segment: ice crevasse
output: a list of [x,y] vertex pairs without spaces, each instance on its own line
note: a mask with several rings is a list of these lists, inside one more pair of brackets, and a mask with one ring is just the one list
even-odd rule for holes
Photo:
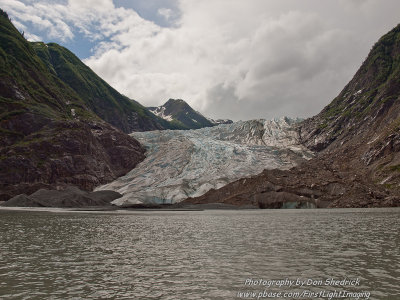
[[237,179],[257,174],[266,169],[288,169],[296,165],[302,160],[311,158],[313,154],[306,148],[299,143],[295,124],[300,120],[283,117],[279,119],[242,121],[194,130],[175,130],[136,132],[131,134],[147,148],[146,159],[135,168],[125,175],[108,184],[99,187],[95,190],[111,189],[120,192],[124,196],[112,202],[117,205],[140,203],[177,203],[189,197],[200,196],[212,188],[217,189]]

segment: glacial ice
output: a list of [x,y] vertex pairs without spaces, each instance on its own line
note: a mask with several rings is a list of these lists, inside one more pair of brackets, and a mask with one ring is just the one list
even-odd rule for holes
[[194,130],[172,130],[141,132],[136,132],[131,134],[147,148],[146,159],[127,174],[106,185],[100,186],[96,190],[111,189],[123,194],[122,198],[117,199],[112,203],[119,205],[130,203],[177,203],[189,197],[200,196],[212,188],[217,189],[237,179],[257,174],[266,169],[280,168],[287,169],[292,167],[302,160],[311,158],[313,154],[299,143],[297,133],[293,126],[299,119],[282,118],[271,120],[260,120],[242,121]]

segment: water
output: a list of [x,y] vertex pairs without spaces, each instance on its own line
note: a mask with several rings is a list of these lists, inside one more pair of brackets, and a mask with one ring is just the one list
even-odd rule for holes
[[[240,299],[240,292],[251,291],[258,293],[262,291],[332,291],[371,292],[369,299],[399,299],[400,289],[400,217],[400,209],[335,209],[329,210],[264,210],[236,211],[96,213],[0,211],[0,299]],[[254,286],[245,285],[246,280],[262,279],[264,284],[269,280],[304,279],[325,280],[331,277],[338,279],[348,278],[360,280],[360,286],[352,287],[310,286],[301,288]],[[329,299],[319,297],[296,299]]]

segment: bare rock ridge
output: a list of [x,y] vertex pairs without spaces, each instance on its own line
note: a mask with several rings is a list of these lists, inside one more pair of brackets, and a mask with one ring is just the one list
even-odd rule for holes
[[91,191],[94,186],[111,181],[132,169],[145,158],[145,149],[133,138],[107,123],[92,110],[86,99],[82,99],[81,95],[58,77],[38,56],[33,46],[15,28],[4,11],[0,10],[0,160],[0,202],[22,193],[30,194],[41,188],[60,189],[69,185],[75,185],[81,189]]
[[216,120],[210,119],[205,117],[200,113],[196,111],[187,104],[184,100],[180,99],[169,99],[166,103],[161,106],[155,107],[148,107],[148,109],[156,115],[172,123],[172,124],[176,124],[184,129],[196,129],[215,126],[221,124],[229,124],[234,123],[230,120],[224,120],[220,119]]
[[212,190],[199,197],[187,199],[179,205],[198,203],[223,203],[241,205],[252,205],[264,208],[280,208],[288,205],[301,206],[305,203],[311,203],[318,207],[363,207],[400,206],[400,57],[400,25],[398,25],[375,44],[364,62],[353,78],[335,99],[317,115],[300,123],[297,127],[302,144],[317,153],[316,157],[289,170],[265,170],[257,176],[238,180],[217,190]]

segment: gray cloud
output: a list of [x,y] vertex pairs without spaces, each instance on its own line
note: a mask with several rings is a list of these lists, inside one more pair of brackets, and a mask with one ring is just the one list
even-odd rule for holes
[[152,21],[158,25],[164,27],[169,27],[174,26],[179,19],[181,13],[179,9],[177,0],[145,0],[147,1],[139,0],[114,0],[114,4],[118,7],[130,8],[134,10],[143,18]]
[[[279,117],[284,115],[306,117],[317,113],[336,96],[360,66],[375,41],[400,21],[398,14],[400,3],[396,0],[334,0],[330,1],[310,0],[256,0],[248,1],[216,0],[146,1],[146,7],[133,6],[145,2],[120,0],[114,3],[110,0],[102,0],[101,6],[97,0],[71,0],[54,5],[44,0],[34,1],[0,0],[0,4],[6,4],[22,27],[30,28],[22,20],[30,15],[30,22],[47,29],[50,35],[73,39],[76,29],[84,33],[86,37],[98,43],[93,50],[93,56],[85,60],[88,65],[120,92],[149,106],[159,105],[171,97],[184,99],[196,109],[213,118],[222,118],[242,119]],[[167,28],[159,20],[169,21]],[[144,18],[143,11],[147,10],[148,15]],[[132,9],[143,10],[139,14]]]

